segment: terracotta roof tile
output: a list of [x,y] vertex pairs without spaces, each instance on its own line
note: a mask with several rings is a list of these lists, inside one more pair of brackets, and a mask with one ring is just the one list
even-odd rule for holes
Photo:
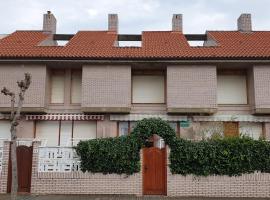
[[116,32],[100,31],[79,31],[69,42],[66,46],[40,46],[41,42],[47,39],[49,35],[41,31],[17,31],[0,40],[0,58],[45,58],[63,59],[67,58],[72,59],[221,59],[228,58],[233,59],[237,58],[258,59],[270,59],[270,31],[255,31],[248,33],[244,33],[237,31],[207,31],[208,36],[216,41],[217,46],[207,47],[190,47],[185,37],[181,32],[161,31],[146,31],[142,33],[142,47],[115,47],[114,44],[117,38]]

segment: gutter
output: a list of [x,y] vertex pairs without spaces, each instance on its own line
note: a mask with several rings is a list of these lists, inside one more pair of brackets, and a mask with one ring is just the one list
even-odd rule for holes
[[181,63],[270,63],[270,59],[262,60],[254,60],[250,59],[240,60],[226,60],[228,59],[220,60],[195,60],[197,59],[191,60],[157,60],[159,59],[153,60],[104,60],[95,60],[69,59],[42,59],[0,59],[0,63],[10,63],[19,62],[26,63],[24,62],[30,63],[34,63],[39,62],[37,63],[44,62],[57,62],[57,63],[61,62],[84,63],[101,63],[99,64],[106,63],[124,64],[131,63],[131,64],[138,63],[166,63],[170,64]]

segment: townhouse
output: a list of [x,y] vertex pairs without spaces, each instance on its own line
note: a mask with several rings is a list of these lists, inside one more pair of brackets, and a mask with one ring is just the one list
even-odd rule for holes
[[[70,164],[67,160],[63,163],[48,161],[52,155],[47,152],[49,147],[55,154],[53,158],[66,156],[66,151],[58,151],[61,147],[66,148],[76,145],[79,140],[120,136],[129,134],[138,120],[151,117],[159,117],[169,122],[176,132],[178,137],[195,140],[210,137],[214,135],[247,135],[256,139],[261,138],[270,139],[270,68],[269,64],[270,52],[270,31],[252,31],[251,14],[241,14],[237,21],[237,29],[230,31],[207,31],[203,34],[183,34],[182,14],[174,14],[172,20],[172,29],[168,31],[146,31],[136,35],[118,34],[118,18],[116,14],[108,14],[108,31],[80,31],[75,34],[56,34],[56,19],[50,11],[44,17],[42,30],[17,31],[7,35],[0,35],[0,87],[6,86],[12,90],[17,91],[16,81],[23,78],[23,73],[28,72],[32,74],[32,83],[26,94],[22,119],[18,129],[19,145],[34,148],[33,157],[30,162],[31,168],[28,172],[30,178],[22,181],[27,186],[21,186],[21,191],[37,193],[61,192],[82,193],[87,191],[74,187],[56,191],[50,185],[57,184],[66,184],[70,181],[81,178],[85,181],[86,177],[67,174],[57,175],[58,179],[47,173],[78,171],[78,164],[73,160]],[[0,166],[2,173],[0,184],[1,192],[8,191],[8,153],[6,140],[10,139],[8,113],[10,109],[10,99],[2,95],[0,99],[0,137],[2,141],[0,149]],[[141,174],[128,178],[128,184],[119,177],[119,190],[114,188],[110,189],[110,181],[106,180],[107,189],[89,189],[91,183],[87,183],[89,193],[122,193],[142,194],[141,183],[143,178]],[[254,196],[268,196],[270,193],[258,192]],[[100,176],[93,175],[92,180],[103,180]],[[209,190],[210,196],[219,195],[218,189],[213,193]],[[170,186],[166,194],[179,195],[178,193],[170,192]],[[164,146],[160,138],[159,145]]]

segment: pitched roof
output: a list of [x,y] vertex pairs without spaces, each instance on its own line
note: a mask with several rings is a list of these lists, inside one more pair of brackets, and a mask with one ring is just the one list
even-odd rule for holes
[[237,31],[208,31],[207,36],[215,41],[218,45],[207,47],[190,47],[185,37],[182,32],[162,31],[148,31],[142,32],[142,47],[118,47],[114,46],[117,36],[117,32],[99,31],[79,31],[69,42],[66,46],[41,46],[40,43],[50,37],[50,34],[40,31],[17,31],[0,40],[0,58],[25,58],[32,59],[36,58],[51,59],[169,59],[174,59],[178,60],[187,59],[270,59],[270,31],[254,31],[249,33],[245,33]]

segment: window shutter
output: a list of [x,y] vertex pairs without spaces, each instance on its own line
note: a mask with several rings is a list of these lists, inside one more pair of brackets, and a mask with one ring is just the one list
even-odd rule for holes
[[56,74],[52,74],[51,79],[51,103],[64,103],[64,86],[65,78],[64,73],[54,73]]
[[244,75],[219,75],[217,79],[218,80],[217,84],[218,88],[218,99],[217,97],[218,104],[247,104],[247,93],[246,76]]
[[139,76],[141,75],[134,75],[132,79],[132,84],[133,88],[132,91],[133,103],[163,103],[165,102],[164,93],[164,76],[151,75],[145,75]]
[[226,137],[230,137],[239,136],[239,123],[237,122],[224,122],[224,136]]
[[9,139],[7,140],[11,139],[10,127],[11,125],[10,126],[10,121],[4,120],[0,120],[0,138],[3,139]]
[[38,121],[36,124],[36,138],[39,139],[46,140],[47,142],[47,146],[58,146],[59,134],[59,121]]
[[[75,139],[96,139],[96,121],[74,121],[73,136],[74,141],[78,141]],[[75,143],[74,145],[76,145]]]
[[81,98],[82,82],[82,72],[80,71],[74,71],[72,72],[71,89],[71,103],[76,104],[82,103],[81,102]]

